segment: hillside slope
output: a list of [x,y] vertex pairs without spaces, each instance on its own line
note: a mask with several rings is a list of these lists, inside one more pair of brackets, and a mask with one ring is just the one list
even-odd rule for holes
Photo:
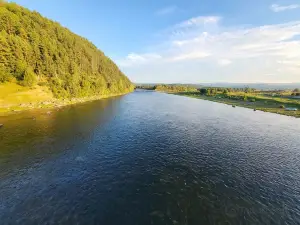
[[99,95],[109,95],[125,93],[129,92],[133,90],[133,86],[129,79],[122,73],[116,65],[89,41],[73,33],[59,24],[43,17],[37,12],[29,10],[14,3],[5,3],[0,0],[0,83],[9,82],[18,84],[27,87],[48,86],[55,98],[78,98]]

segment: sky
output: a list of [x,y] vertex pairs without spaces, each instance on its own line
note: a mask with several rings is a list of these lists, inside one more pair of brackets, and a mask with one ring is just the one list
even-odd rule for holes
[[40,13],[48,18],[56,21],[78,34],[85,37],[92,42],[117,64],[120,68],[134,83],[198,83],[221,82],[248,83],[279,83],[300,82],[300,0],[178,0],[75,0],[15,0],[15,2]]

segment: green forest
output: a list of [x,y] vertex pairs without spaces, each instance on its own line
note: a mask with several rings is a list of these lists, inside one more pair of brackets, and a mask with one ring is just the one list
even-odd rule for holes
[[29,10],[14,3],[7,3],[0,0],[0,83],[11,82],[27,87],[42,86],[48,86],[56,98],[78,98],[99,95],[119,94],[132,91],[134,87],[130,81],[119,69],[112,60],[105,56],[103,52],[85,38],[80,37],[58,23],[42,17],[38,12]]
[[136,88],[138,89],[153,90],[163,92],[193,92],[197,91],[197,88],[194,87],[189,85],[177,85],[163,84],[159,84],[157,85],[137,85]]

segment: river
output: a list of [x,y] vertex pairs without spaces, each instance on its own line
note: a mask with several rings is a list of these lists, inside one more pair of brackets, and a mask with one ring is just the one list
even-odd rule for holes
[[190,224],[300,224],[300,119],[246,109],[197,99],[147,91],[137,91],[128,95],[70,106],[59,109],[51,110],[51,114],[44,112],[28,112],[0,118],[0,123],[5,124],[0,130],[0,224],[101,224],[105,225]]

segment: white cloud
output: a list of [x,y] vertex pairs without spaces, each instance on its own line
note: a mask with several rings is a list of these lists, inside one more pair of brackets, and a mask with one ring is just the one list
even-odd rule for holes
[[[200,74],[205,74],[215,80],[223,79],[227,76],[226,80],[238,82],[243,81],[245,82],[254,79],[260,81],[275,78],[274,82],[282,81],[296,81],[300,82],[299,67],[300,63],[300,41],[298,37],[300,36],[300,21],[295,21],[286,23],[269,25],[252,27],[241,27],[237,28],[233,27],[223,26],[220,23],[221,18],[217,17],[196,17],[178,24],[172,27],[180,30],[180,35],[174,35],[171,31],[157,46],[150,47],[152,53],[130,54],[124,59],[119,61],[119,65],[127,68],[126,72],[130,75],[137,76],[142,73],[146,74],[155,70],[158,75],[159,73],[158,67],[165,74],[174,74],[170,79],[181,78],[187,81],[187,76],[191,76],[190,82],[196,82],[196,78],[201,80]],[[230,66],[226,71],[222,70],[222,66]],[[274,74],[274,76],[266,76],[266,74]],[[224,74],[224,77],[220,77],[220,74]]]
[[162,58],[159,54],[151,53],[141,54],[131,53],[127,55],[125,59],[117,60],[117,62],[120,66],[125,67],[135,66],[138,65],[148,63],[152,63],[157,60]]
[[181,28],[188,27],[197,26],[201,25],[212,24],[218,24],[221,19],[220,17],[214,16],[198,16],[200,17],[195,17],[182,22],[176,25],[175,27],[183,27]]
[[289,10],[300,8],[300,5],[298,4],[294,4],[283,6],[276,4],[272,4],[270,7],[271,10],[275,12],[280,12],[284,11]]
[[300,59],[296,60],[278,60],[277,63],[279,64],[288,65],[294,67],[300,67]]
[[162,16],[174,13],[177,9],[177,6],[170,6],[163,8],[158,10],[158,11],[155,12],[156,15],[161,16]]
[[215,16],[201,16],[197,17],[194,17],[176,24],[173,26],[167,28],[163,31],[159,33],[160,36],[165,37],[175,38],[179,37],[188,33],[191,35],[193,34],[193,35],[200,32],[208,32],[216,30],[219,26],[222,19],[221,17]]
[[222,59],[218,61],[218,64],[221,66],[227,66],[231,64],[233,62],[230,60],[226,59]]
[[198,59],[205,58],[211,55],[210,54],[210,53],[198,51],[194,51],[196,52],[193,52],[181,54],[169,59],[171,61],[178,61],[187,60]]

